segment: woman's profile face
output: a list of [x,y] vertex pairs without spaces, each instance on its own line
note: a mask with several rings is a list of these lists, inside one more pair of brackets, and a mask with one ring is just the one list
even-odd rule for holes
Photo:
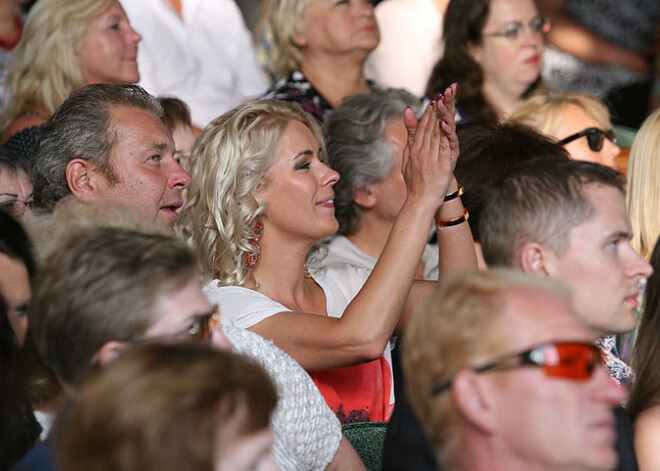
[[481,44],[471,44],[469,49],[473,58],[482,68],[484,76],[484,86],[497,93],[520,97],[538,78],[541,70],[544,40],[543,33],[538,31],[540,17],[537,9],[532,0],[492,0],[489,5],[489,13],[482,32]]
[[305,26],[305,33],[294,36],[294,40],[302,49],[304,54],[346,54],[355,52],[364,56],[377,47],[380,37],[372,2],[365,0],[311,0],[303,14]]
[[311,243],[315,243],[333,234],[339,227],[335,218],[334,195],[333,187],[339,178],[339,174],[324,163],[319,155],[320,146],[310,129],[299,121],[293,120],[288,123],[282,134],[275,152],[274,160],[261,185],[259,197],[268,205],[263,215],[264,229],[264,237],[276,237],[282,239],[303,239]]
[[78,61],[83,77],[83,81],[85,85],[96,83],[114,84],[135,83],[139,81],[139,75],[137,61],[137,47],[141,37],[131,26],[121,5],[113,0],[110,5],[109,9],[91,22],[82,39],[81,47],[77,54]]
[[[620,170],[616,162],[616,158],[620,153],[620,148],[613,142],[607,138],[602,138],[602,147],[598,150],[591,149],[587,135],[585,135],[565,144],[564,147],[569,153],[572,159],[597,163],[618,170]],[[581,106],[574,104],[568,104],[565,109],[561,122],[556,132],[554,137],[560,141],[583,131],[589,128],[594,128],[604,131],[608,131],[603,124],[597,120]]]

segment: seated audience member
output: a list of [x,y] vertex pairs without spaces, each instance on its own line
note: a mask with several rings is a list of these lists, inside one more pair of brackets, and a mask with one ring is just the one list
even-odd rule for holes
[[434,66],[441,57],[444,49],[442,34],[443,28],[443,19],[449,0],[390,0],[378,2],[374,10],[380,33],[380,43],[370,54],[365,64],[365,72],[366,76],[388,87],[403,88],[419,97],[424,95],[429,77]]
[[143,37],[137,53],[140,75],[140,85],[154,95],[171,95],[179,97],[190,106],[194,125],[201,129],[218,116],[249,99],[264,93],[268,87],[266,77],[257,60],[251,34],[245,25],[240,9],[234,0],[120,0],[132,24]]
[[556,95],[541,94],[532,97],[520,104],[511,117],[511,121],[531,126],[543,134],[556,140],[565,147],[573,159],[598,163],[619,170],[616,158],[620,153],[620,149],[616,144],[615,133],[612,127],[609,110],[605,104],[596,97],[586,94],[572,93],[574,94]]
[[432,97],[453,82],[461,83],[457,98],[457,107],[462,118],[478,116],[504,118],[511,114],[517,105],[539,85],[545,34],[550,30],[550,24],[539,13],[533,0],[451,0],[448,5],[444,19],[443,36],[445,47],[443,55],[433,69],[426,90],[426,97]]
[[[162,235],[141,233],[119,228],[88,228],[73,229],[47,258],[40,268],[30,309],[31,328],[37,347],[72,396],[86,376],[99,365],[106,365],[132,345],[143,340],[203,340],[227,347],[227,337],[233,349],[250,356],[258,356],[258,361],[269,373],[276,385],[280,401],[273,417],[272,425],[275,436],[274,457],[282,470],[364,469],[355,451],[341,435],[340,425],[309,377],[290,357],[257,335],[240,329],[224,328],[225,338],[218,328],[219,316],[202,292],[195,258],[183,243]],[[39,445],[17,466],[16,470],[53,469],[48,439],[45,444]]]
[[21,37],[24,25],[23,10],[23,5],[27,0],[6,0],[0,3],[0,112],[4,111],[7,105],[8,96],[4,86],[9,66],[13,57],[13,50],[17,45]]
[[27,163],[21,159],[17,159],[10,151],[4,148],[0,148],[0,211],[10,215],[18,220],[22,223],[29,222],[32,218],[33,190],[33,186],[28,175],[28,170]]
[[488,267],[507,266],[519,268],[530,274],[556,279],[570,287],[575,310],[603,351],[609,372],[617,381],[626,382],[632,377],[631,369],[618,358],[613,335],[625,333],[634,329],[637,321],[634,312],[638,304],[640,282],[652,274],[652,268],[630,245],[632,231],[626,211],[622,179],[616,171],[590,162],[554,160],[526,162],[498,184],[489,194],[483,209],[480,230],[483,254]]
[[640,128],[636,135],[631,148],[627,174],[627,189],[626,194],[628,211],[633,229],[633,236],[631,244],[646,260],[650,260],[652,251],[660,234],[660,187],[657,176],[660,175],[660,109],[649,115]]
[[650,259],[655,273],[649,277],[645,290],[645,301],[639,331],[633,352],[632,365],[635,369],[636,378],[632,386],[630,397],[627,408],[634,425],[634,443],[640,471],[651,471],[660,468],[660,456],[657,445],[660,434],[660,381],[658,363],[660,348],[659,342],[660,334],[660,244],[656,244]]
[[457,133],[461,147],[461,154],[454,173],[465,189],[462,200],[470,215],[469,224],[474,239],[481,268],[485,268],[480,246],[479,224],[483,204],[491,187],[510,172],[519,163],[537,158],[553,158],[568,159],[568,154],[564,149],[533,130],[524,126],[482,118],[461,121],[457,126]]
[[62,471],[94,470],[99,471],[151,471],[174,470],[200,471],[217,470],[253,470],[276,471],[270,452],[273,440],[268,422],[277,402],[275,386],[264,370],[244,357],[195,344],[147,345],[133,347],[84,385],[65,424],[54,437],[55,458]]
[[314,263],[317,244],[336,232],[333,186],[340,176],[323,162],[326,147],[318,122],[299,108],[279,100],[263,100],[237,108],[212,122],[201,135],[191,159],[194,178],[182,216],[183,233],[199,253],[208,296],[220,305],[226,323],[249,329],[275,342],[309,372],[331,407],[343,422],[389,420],[394,401],[388,343],[393,332],[401,333],[416,302],[430,292],[436,284],[414,279],[435,213],[438,222],[439,246],[447,255],[442,258],[440,272],[476,268],[476,258],[460,197],[444,203],[445,195],[455,195],[459,190],[452,173],[458,149],[453,120],[453,91],[448,89],[444,100],[428,106],[419,124],[411,109],[404,114],[408,133],[406,180],[409,192],[374,271],[350,267],[339,269],[317,269]]
[[30,241],[25,231],[17,221],[8,215],[0,212],[0,294],[3,298],[9,322],[12,328],[14,337],[19,346],[23,345],[28,329],[28,319],[27,314],[28,306],[31,295],[30,282],[36,272],[36,265]]
[[407,386],[411,400],[432,442],[443,470],[490,471],[552,470],[563,471],[610,471],[616,469],[615,433],[613,408],[625,400],[626,391],[612,380],[602,368],[600,350],[593,344],[591,332],[580,322],[570,306],[570,299],[565,290],[546,280],[535,279],[518,272],[495,271],[449,278],[411,319],[404,345],[403,357]]
[[[389,237],[390,231],[407,197],[406,183],[403,176],[403,153],[408,136],[403,117],[404,110],[409,107],[418,114],[421,107],[418,99],[404,90],[389,90],[357,94],[348,97],[330,115],[325,124],[329,166],[339,173],[340,177],[334,188],[335,217],[339,223],[338,234],[332,238],[328,246],[328,254],[322,261],[324,267],[338,268],[348,265],[373,269]],[[422,279],[438,279],[438,252],[436,247],[426,244],[416,277]]]
[[14,52],[14,59],[7,78],[7,87],[11,98],[2,119],[2,134],[0,142],[21,158],[30,159],[39,126],[47,120],[72,92],[86,85],[97,83],[117,84],[138,82],[139,78],[136,56],[140,36],[132,29],[120,4],[115,0],[39,0],[29,12],[22,37]]
[[34,416],[28,397],[25,365],[22,353],[14,329],[10,323],[5,302],[1,293],[0,296],[0,392],[0,416],[3,422],[0,428],[0,469],[9,470],[38,440],[41,429]]
[[159,97],[158,100],[163,110],[163,114],[162,119],[166,127],[172,136],[175,148],[174,157],[181,166],[185,169],[191,154],[196,138],[194,130],[191,121],[190,110],[186,103],[179,99],[174,97]]
[[153,221],[164,231],[171,231],[183,203],[182,192],[190,183],[190,177],[174,158],[174,142],[161,120],[163,110],[155,98],[136,85],[109,85],[97,84],[85,87],[73,93],[46,123],[42,125],[34,156],[31,162],[30,175],[34,184],[34,203],[36,207],[49,211],[63,198],[70,195],[84,202],[99,208],[124,205],[136,208],[145,219]]
[[274,98],[296,104],[322,123],[334,107],[338,106],[343,98],[355,93],[367,93],[379,88],[377,84],[367,79],[364,73],[364,64],[369,54],[379,43],[379,32],[371,1],[361,0],[340,4],[320,0],[273,0],[268,2],[266,32],[272,36],[271,52],[273,67],[282,78],[270,88],[263,98]]

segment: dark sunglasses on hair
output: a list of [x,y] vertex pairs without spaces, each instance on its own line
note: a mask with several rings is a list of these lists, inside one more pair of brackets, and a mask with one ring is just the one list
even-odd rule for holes
[[189,327],[182,331],[170,334],[165,334],[154,336],[148,336],[132,339],[133,342],[152,341],[171,339],[178,339],[184,336],[188,335],[194,339],[202,342],[206,342],[210,341],[213,329],[220,326],[220,314],[218,305],[214,305],[209,312],[195,318]]
[[[603,360],[600,350],[593,344],[585,342],[554,342],[536,346],[523,352],[506,355],[497,360],[472,370],[479,373],[490,371],[503,370],[527,366],[533,366],[542,367],[545,375],[549,377],[577,380],[586,380],[591,377],[596,367],[603,364]],[[453,378],[431,389],[432,395],[437,395],[447,390],[451,385]]]
[[616,145],[616,134],[614,130],[610,129],[606,131],[593,127],[591,127],[567,137],[559,142],[562,146],[569,143],[584,136],[587,137],[589,147],[592,151],[599,152],[603,146],[604,138],[608,139]]
[[486,32],[482,33],[482,37],[504,37],[513,40],[518,38],[527,26],[533,33],[540,34],[547,34],[551,28],[550,19],[539,16],[534,18],[527,24],[517,21],[507,24],[503,30],[495,32]]

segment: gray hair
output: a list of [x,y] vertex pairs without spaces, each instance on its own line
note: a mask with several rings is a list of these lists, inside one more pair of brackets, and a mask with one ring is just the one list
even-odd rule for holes
[[328,164],[340,174],[341,178],[334,187],[335,195],[335,215],[339,223],[339,233],[345,236],[354,232],[362,225],[362,214],[360,208],[353,199],[356,192],[367,187],[373,183],[385,180],[392,171],[394,164],[394,153],[384,136],[386,124],[394,119],[402,119],[405,108],[410,106],[417,114],[422,105],[417,97],[401,89],[358,94],[347,97],[338,108],[331,113],[325,125],[327,140]]
[[122,85],[94,84],[79,89],[70,95],[48,121],[41,126],[34,155],[30,163],[30,173],[34,186],[34,202],[37,207],[51,210],[58,201],[71,193],[65,174],[67,164],[72,160],[79,159],[89,161],[105,174],[110,182],[117,181],[110,159],[111,152],[117,142],[117,136],[111,118],[111,108],[121,106],[132,107],[145,110],[152,113],[161,119],[163,112],[158,100],[139,86],[126,84]]

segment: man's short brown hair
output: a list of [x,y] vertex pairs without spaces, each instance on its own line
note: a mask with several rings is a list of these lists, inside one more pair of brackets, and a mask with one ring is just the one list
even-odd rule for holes
[[106,227],[74,231],[63,244],[46,258],[37,275],[28,314],[35,345],[57,375],[65,381],[75,385],[98,350],[109,340],[127,340],[141,336],[156,320],[153,308],[160,296],[184,286],[197,275],[196,258],[182,242],[163,235],[142,233],[130,230]]

